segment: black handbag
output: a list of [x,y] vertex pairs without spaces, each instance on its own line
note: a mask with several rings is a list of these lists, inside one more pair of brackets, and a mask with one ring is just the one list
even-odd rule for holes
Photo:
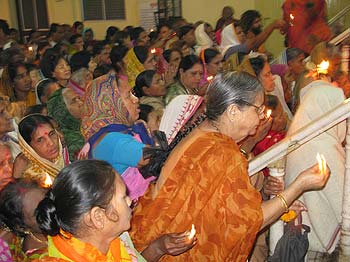
[[284,230],[284,234],[277,243],[273,256],[268,257],[268,262],[304,262],[305,257],[309,247],[308,234],[310,231],[310,227],[301,223],[296,226],[294,219],[285,225]]

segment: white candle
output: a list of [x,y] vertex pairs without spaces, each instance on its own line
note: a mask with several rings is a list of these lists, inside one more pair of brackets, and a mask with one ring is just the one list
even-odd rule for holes
[[191,229],[189,236],[187,237],[190,239],[191,239],[195,236],[196,232],[194,225],[193,223]]
[[326,161],[324,155],[317,153],[316,159],[317,159],[319,167],[320,173],[322,175],[326,173],[327,166]]

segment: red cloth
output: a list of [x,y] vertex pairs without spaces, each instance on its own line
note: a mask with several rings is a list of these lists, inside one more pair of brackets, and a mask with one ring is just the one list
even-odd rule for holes
[[[287,133],[283,131],[283,132],[272,131],[270,130],[264,139],[257,143],[255,147],[254,146],[253,154],[256,156],[265,151],[272,146],[280,141],[285,138],[286,134]],[[265,177],[269,176],[269,172],[268,168],[265,168],[263,171]]]
[[[326,17],[326,10],[327,6],[325,0],[286,0],[282,7],[284,20],[290,24],[287,32],[288,44],[289,47],[294,47],[299,48],[310,54],[314,46],[320,42],[325,41],[329,41],[331,37],[331,31],[327,24]],[[294,20],[290,18],[291,13],[294,17]]]

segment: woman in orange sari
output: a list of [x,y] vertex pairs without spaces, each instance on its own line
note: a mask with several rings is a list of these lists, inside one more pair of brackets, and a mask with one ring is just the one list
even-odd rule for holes
[[127,231],[129,229],[133,203],[127,194],[126,188],[121,178],[107,162],[95,160],[86,160],[84,161],[77,161],[63,169],[58,175],[51,189],[39,204],[36,210],[36,219],[41,230],[48,235],[48,252],[39,259],[39,261],[55,261],[88,262],[104,261],[113,262],[156,262],[166,254],[177,255],[186,251],[195,244],[196,237],[189,238],[187,232],[162,235],[152,242],[140,253],[135,249]]
[[148,241],[153,239],[159,234],[187,229],[194,223],[197,233],[198,244],[187,252],[177,257],[164,257],[163,261],[246,261],[251,249],[258,231],[278,219],[283,213],[288,211],[289,207],[296,198],[305,191],[320,188],[325,184],[329,174],[328,169],[323,176],[316,165],[301,173],[291,186],[271,200],[262,203],[259,192],[250,184],[247,172],[248,162],[241,152],[238,143],[250,135],[254,135],[261,119],[264,119],[264,96],[263,89],[258,80],[246,73],[229,72],[223,75],[217,75],[209,86],[206,95],[206,119],[192,131],[188,130],[175,137],[174,144],[180,140],[184,134],[189,133],[172,151],[166,161],[162,169],[156,186],[145,195],[136,209],[132,223],[132,237],[136,248],[143,248]]

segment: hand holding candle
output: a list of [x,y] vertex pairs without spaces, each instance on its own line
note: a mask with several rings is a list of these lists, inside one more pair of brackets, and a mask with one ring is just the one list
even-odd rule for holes
[[193,239],[194,235],[195,237],[196,231],[193,223],[191,229],[189,236],[188,237],[190,240]]

